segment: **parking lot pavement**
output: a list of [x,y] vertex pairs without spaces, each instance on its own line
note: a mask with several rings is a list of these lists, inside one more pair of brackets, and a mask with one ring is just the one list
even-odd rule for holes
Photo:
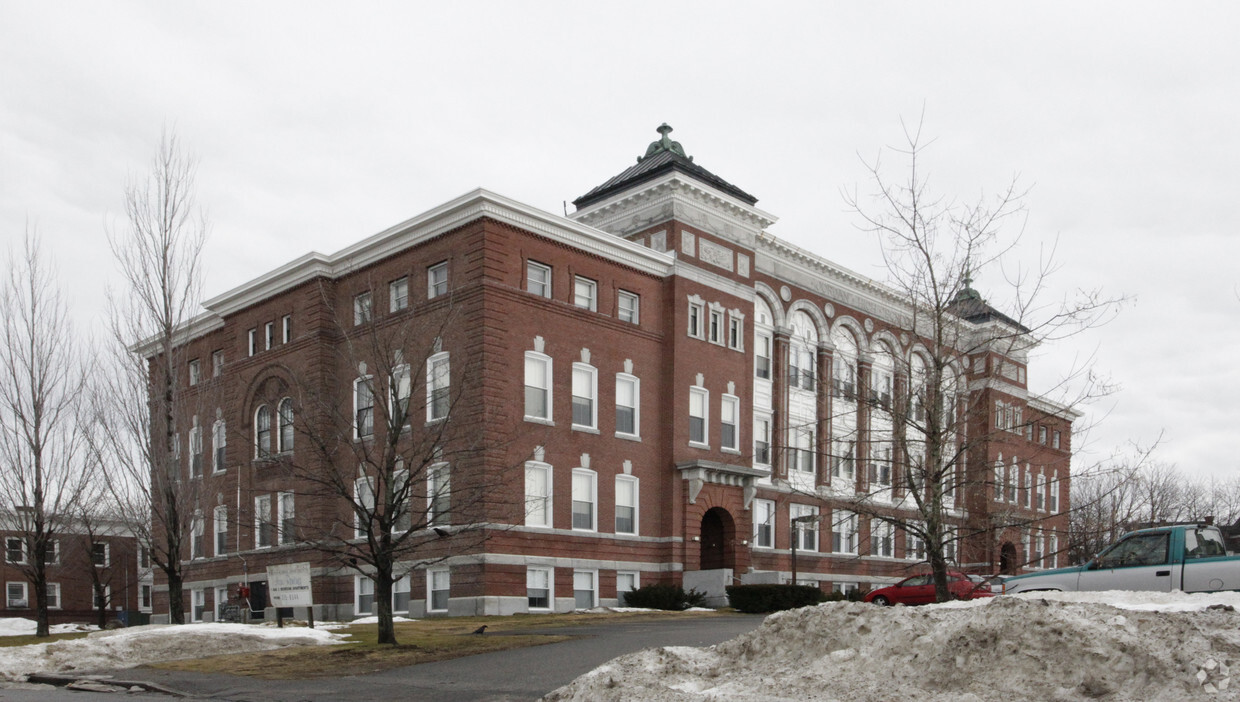
[[[565,627],[561,629],[540,629],[537,633],[574,635],[578,639],[411,666],[368,675],[350,675],[348,669],[339,670],[339,677],[284,681],[268,681],[227,675],[188,673],[142,668],[123,671],[124,678],[147,680],[200,698],[241,702],[310,702],[322,700],[390,701],[394,699],[431,700],[438,702],[505,702],[534,700],[619,655],[657,646],[709,646],[757,628],[763,616],[737,614],[667,620]],[[64,700],[82,700],[66,691]]]

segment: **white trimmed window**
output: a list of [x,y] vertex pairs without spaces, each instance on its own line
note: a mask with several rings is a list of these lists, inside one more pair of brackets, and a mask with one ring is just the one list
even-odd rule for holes
[[553,569],[544,567],[527,567],[527,604],[529,610],[552,610],[554,601],[553,584]]
[[753,539],[755,547],[774,548],[775,510],[775,502],[771,500],[757,499],[753,501],[754,509],[753,513],[754,527]]
[[[926,551],[925,542],[919,532],[916,533],[912,530],[905,530],[905,558],[909,560],[924,561],[927,555]],[[915,529],[924,529],[923,525],[919,523],[909,525]]]
[[1047,544],[1044,559],[1044,566],[1047,568],[1054,568],[1058,567],[1058,550],[1059,552],[1058,538],[1056,534],[1051,534],[1047,536]]
[[191,559],[200,559],[205,558],[205,546],[204,539],[205,527],[204,520],[201,514],[196,514],[191,518],[190,533],[190,553]]
[[428,299],[432,299],[439,296],[446,294],[448,290],[448,265],[446,261],[428,268],[427,278],[428,282]]
[[577,530],[595,531],[597,527],[597,484],[596,475],[593,471],[582,468],[577,468],[572,471],[572,529]]
[[281,545],[291,544],[297,542],[297,532],[296,527],[294,493],[290,492],[281,492],[277,494],[278,530],[278,540]]
[[257,336],[257,328],[250,328],[247,333],[247,348],[248,356],[252,356],[256,355],[258,349]]
[[1007,492],[1007,500],[1009,503],[1016,504],[1018,500],[1019,474],[1019,458],[1013,457],[1009,468],[1008,479],[1006,484]]
[[769,380],[771,376],[771,354],[772,340],[768,332],[755,332],[755,377]]
[[195,386],[201,381],[201,368],[199,359],[194,359],[189,361],[188,365],[189,379],[189,386]]
[[5,541],[6,545],[5,558],[5,562],[13,564],[24,564],[26,561],[26,552],[24,539],[20,537],[6,537]]
[[206,589],[191,589],[192,602],[191,622],[202,622],[206,609]]
[[582,429],[597,429],[597,371],[593,366],[582,363],[574,363],[572,369],[572,422],[573,428]]
[[1059,514],[1059,484],[1057,476],[1057,471],[1053,472],[1050,480],[1047,485],[1048,505],[1048,510],[1053,514]]
[[93,606],[97,609],[101,609],[109,607],[112,601],[110,587],[110,585],[104,585],[101,590],[94,590],[93,597]]
[[190,455],[190,474],[191,478],[198,478],[203,476],[203,442],[202,429],[197,423],[197,415],[194,418],[195,425],[189,431]]
[[254,500],[255,548],[267,548],[274,545],[274,532],[272,520],[272,514],[271,495],[257,495]]
[[754,454],[753,459],[755,464],[769,466],[771,461],[770,447],[771,427],[771,421],[769,417],[760,417],[754,419]]
[[353,321],[355,326],[361,325],[371,321],[373,312],[372,307],[372,297],[370,292],[364,292],[354,296],[353,301]]
[[226,425],[223,419],[215,421],[212,428],[213,468],[213,472],[219,473],[225,471],[226,467]]
[[354,439],[364,439],[374,435],[374,399],[373,376],[364,376],[354,381]]
[[619,320],[635,324],[639,324],[640,303],[640,299],[637,294],[622,290],[618,291],[617,312],[617,316]]
[[1034,488],[1033,485],[1033,476],[1030,468],[1027,465],[1024,472],[1024,488],[1021,497],[1022,506],[1028,509],[1031,505],[1031,499]]
[[[363,523],[363,519],[369,521],[375,511],[376,498],[373,479],[368,477],[362,477],[355,480],[354,489],[354,526],[355,538],[362,538],[366,536],[369,526]],[[361,514],[357,513],[359,506]]]
[[1061,434],[1059,430],[1055,430],[1052,435],[1052,448],[1059,449],[1061,444]]
[[525,356],[525,405],[524,414],[527,419],[534,419],[548,421],[552,421],[552,373],[553,363],[551,357],[534,351],[526,351]]
[[355,577],[355,616],[368,616],[373,614],[375,597],[374,590],[374,581],[368,577],[359,575]]
[[743,341],[744,337],[743,328],[743,319],[734,313],[729,315],[728,332],[728,347],[733,350],[742,351],[744,346]]
[[222,376],[225,362],[224,354],[222,350],[215,350],[212,354],[213,377],[217,377]]
[[27,595],[27,582],[6,582],[6,606],[10,609],[24,609],[29,607]]
[[525,522],[526,526],[543,527],[549,527],[553,526],[552,507],[552,467],[548,464],[535,461],[526,461],[525,466]]
[[892,558],[894,553],[894,528],[892,524],[878,519],[870,519],[870,555],[878,557]]
[[809,475],[813,475],[815,471],[815,436],[813,430],[801,429],[795,429],[792,436],[793,445],[789,453],[790,469]]
[[439,526],[448,525],[450,518],[450,502],[451,494],[450,467],[448,463],[434,463],[427,469],[427,526]]
[[92,564],[97,567],[106,567],[110,566],[110,544],[106,542],[93,542],[91,555],[92,557]]
[[395,312],[406,309],[409,305],[408,276],[397,279],[389,282],[389,308],[390,312]]
[[708,447],[708,417],[709,393],[705,388],[694,386],[690,388],[689,405],[689,441],[691,445],[702,447]]
[[688,312],[688,336],[694,338],[701,339],[705,337],[704,320],[704,303],[699,300],[691,299],[689,303]]
[[856,445],[854,441],[832,441],[833,466],[832,471],[832,477],[850,482],[856,480]]
[[616,376],[616,434],[633,437],[640,436],[640,380],[631,374],[619,373]]
[[1046,478],[1040,473],[1034,475],[1034,497],[1033,508],[1038,511],[1044,511],[1046,504],[1045,498]]
[[574,306],[592,311],[597,311],[597,284],[595,281],[576,275],[574,283]]
[[1043,425],[1038,426],[1038,443],[1045,445],[1047,442],[1047,428]]
[[722,345],[724,342],[724,313],[722,309],[716,309],[712,306],[709,312],[709,319],[707,331],[707,337],[709,342]]
[[639,572],[635,571],[617,571],[616,576],[616,588],[618,604],[625,605],[627,593],[640,587],[639,578]]
[[404,468],[404,461],[398,459],[395,464],[389,489],[391,493],[389,502],[393,510],[391,524],[393,533],[407,532],[412,528],[413,520],[413,510],[411,510],[410,479],[409,471]]
[[574,604],[575,609],[590,609],[597,606],[597,571],[578,570],[573,572]]
[[1005,465],[1001,455],[997,459],[994,465],[994,473],[993,477],[994,487],[993,492],[994,496],[994,500],[999,502],[1003,501],[1005,478]]
[[48,582],[46,588],[47,607],[50,609],[61,609],[62,605],[60,583]]
[[277,412],[278,424],[278,452],[287,454],[293,452],[294,442],[294,417],[293,404],[291,398],[283,398],[279,403]]
[[806,551],[818,551],[818,534],[819,530],[817,517],[820,511],[816,506],[797,504],[793,503],[789,506],[790,518],[790,526],[792,537],[796,540],[798,549]]
[[945,526],[943,530],[943,550],[944,557],[948,562],[956,562],[958,535],[955,527]]
[[287,343],[291,342],[293,334],[292,327],[292,315],[284,315],[282,318],[282,335],[283,343]]
[[739,431],[739,398],[735,396],[724,394],[721,401],[721,421],[720,444],[722,449],[735,451],[739,451],[740,442]]
[[412,388],[412,376],[410,366],[406,364],[399,364],[392,369],[389,387],[389,420],[393,427],[403,428],[409,426],[409,419]]
[[427,578],[427,605],[428,611],[448,611],[450,591],[450,571],[446,569],[436,569],[428,571]]
[[222,555],[228,552],[228,519],[226,506],[216,506],[213,511],[214,552],[216,556]]
[[269,350],[275,346],[275,322],[267,322],[264,327],[265,350]]
[[144,584],[140,586],[139,597],[139,610],[148,612],[152,609],[153,593],[153,586],[148,584]]
[[549,299],[552,295],[552,270],[550,266],[530,260],[527,263],[527,292]]
[[617,475],[615,482],[615,534],[638,534],[639,483],[637,478],[629,475]]
[[448,352],[442,352],[432,356],[427,363],[427,422],[442,420],[447,418],[450,410],[450,361]]
[[394,613],[408,613],[411,599],[411,576],[407,574],[393,582],[393,604],[392,608]]
[[856,555],[858,546],[857,541],[857,514],[842,510],[834,510],[832,517],[832,552]]

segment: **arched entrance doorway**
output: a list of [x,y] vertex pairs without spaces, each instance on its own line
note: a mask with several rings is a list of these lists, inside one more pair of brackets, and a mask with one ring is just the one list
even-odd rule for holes
[[1000,573],[1005,574],[1015,574],[1017,570],[1018,557],[1015,545],[1011,542],[1004,542],[1001,547],[1000,558]]
[[710,570],[735,567],[735,554],[734,550],[735,524],[730,514],[724,508],[714,507],[707,511],[702,518],[700,538],[700,570]]

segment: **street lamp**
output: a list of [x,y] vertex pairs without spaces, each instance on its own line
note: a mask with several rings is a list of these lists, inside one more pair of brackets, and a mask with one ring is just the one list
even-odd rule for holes
[[797,549],[801,531],[801,523],[815,521],[819,518],[817,514],[810,514],[792,518],[792,537],[791,560],[791,578],[793,586],[797,584]]

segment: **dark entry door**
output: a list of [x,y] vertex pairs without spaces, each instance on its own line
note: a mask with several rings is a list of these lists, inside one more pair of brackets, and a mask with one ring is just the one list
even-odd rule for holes
[[725,511],[717,507],[709,510],[704,514],[701,525],[700,560],[700,569],[709,570],[733,567],[730,549],[728,529],[724,519],[729,517]]
[[252,581],[250,584],[250,615],[251,619],[265,619],[265,610],[268,605],[268,585],[266,581]]

